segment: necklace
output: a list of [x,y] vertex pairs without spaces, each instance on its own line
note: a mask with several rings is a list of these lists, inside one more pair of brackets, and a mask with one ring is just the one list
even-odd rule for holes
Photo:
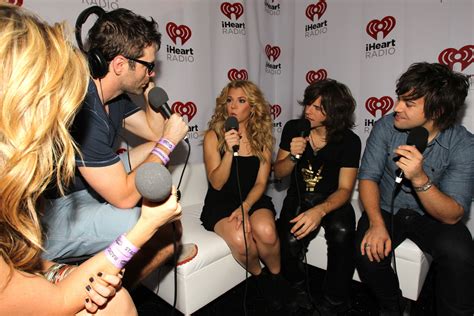
[[324,147],[325,147],[326,143],[325,140],[323,140],[321,141],[321,145],[318,146],[313,138],[313,134],[311,132],[309,138],[311,146],[313,150],[313,155],[316,156],[320,150]]

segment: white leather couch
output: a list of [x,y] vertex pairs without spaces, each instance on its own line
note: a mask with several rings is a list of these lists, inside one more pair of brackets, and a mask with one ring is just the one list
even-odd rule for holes
[[[233,258],[225,242],[213,232],[206,231],[201,224],[200,215],[207,188],[207,181],[203,162],[187,166],[182,182],[181,190],[182,194],[181,203],[183,207],[183,216],[182,220],[184,231],[182,239],[183,243],[194,242],[198,247],[198,255],[193,259],[177,268],[177,295],[176,308],[185,315],[189,315],[204,306],[229,290],[244,280],[246,275],[245,271]],[[412,300],[417,300],[430,265],[430,258],[426,255],[410,240],[405,240],[395,251],[400,284],[403,296]],[[145,280],[144,284],[169,304],[173,306],[174,290],[174,279],[173,270],[167,266],[156,271]],[[307,258],[309,264],[323,269],[327,266],[326,245],[323,228],[317,237],[310,243]],[[173,178],[173,183],[177,184],[183,166],[170,167]],[[351,202],[360,218],[360,207],[358,201],[355,197]],[[353,275],[355,280],[359,280],[357,272]]]

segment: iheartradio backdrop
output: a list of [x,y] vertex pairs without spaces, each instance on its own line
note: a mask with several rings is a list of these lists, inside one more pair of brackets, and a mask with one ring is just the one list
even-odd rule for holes
[[[154,81],[167,91],[173,111],[181,113],[189,122],[189,138],[192,146],[190,162],[202,162],[202,137],[215,105],[215,99],[229,79],[249,79],[260,86],[271,106],[277,151],[282,129],[286,121],[299,116],[303,111],[296,101],[302,99],[305,87],[311,82],[325,78],[336,79],[348,85],[357,102],[355,131],[364,144],[376,119],[392,112],[396,99],[394,91],[396,79],[415,61],[441,62],[474,78],[474,0],[468,0],[288,0],[246,0],[241,1],[185,0],[9,0],[9,2],[28,8],[50,22],[66,20],[73,26],[79,13],[90,6],[99,5],[107,11],[119,8],[127,8],[146,17],[152,16],[158,23],[162,34],[162,47],[158,54],[158,73]],[[284,185],[270,180],[269,192],[279,210],[284,194]],[[471,91],[462,123],[472,132],[474,128],[473,96]],[[173,155],[173,163],[184,161],[186,147],[182,146]],[[88,31],[94,20],[92,15],[83,28],[83,34]]]

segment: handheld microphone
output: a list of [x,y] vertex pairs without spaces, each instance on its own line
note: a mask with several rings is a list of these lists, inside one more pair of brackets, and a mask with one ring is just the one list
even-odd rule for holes
[[167,103],[169,100],[169,98],[166,92],[162,88],[158,87],[154,87],[149,91],[148,96],[148,100],[150,104],[150,106],[155,112],[160,113],[167,119],[172,115],[171,109],[170,108]]
[[[304,118],[297,121],[296,128],[299,132],[300,131],[299,137],[306,137],[309,135],[311,127],[310,121]],[[300,159],[302,155],[298,154],[294,156],[296,159]]]
[[[239,130],[239,124],[237,118],[233,116],[229,116],[225,122],[225,131],[227,132],[233,129],[237,131]],[[238,144],[232,147],[233,153],[234,156],[238,156],[239,146]]]
[[[164,119],[169,119],[173,113],[167,103],[169,100],[168,96],[164,89],[160,87],[154,87],[149,91],[148,95],[148,99],[150,106],[155,112],[160,113],[166,118]],[[189,143],[188,137],[189,136],[185,135],[184,140]]]
[[138,191],[144,198],[152,202],[157,202],[157,203],[165,201],[171,195],[172,183],[172,179],[170,173],[165,167],[158,163],[148,162],[139,166],[136,171],[135,184]]
[[[424,127],[420,126],[412,129],[409,133],[407,140],[407,145],[414,145],[420,153],[423,153],[427,146],[428,139],[429,133]],[[398,185],[402,182],[404,178],[404,174],[403,170],[399,169],[398,169],[396,173],[396,177],[395,181]]]

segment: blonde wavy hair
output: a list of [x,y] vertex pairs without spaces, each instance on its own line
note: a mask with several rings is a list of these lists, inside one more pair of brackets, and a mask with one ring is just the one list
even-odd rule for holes
[[247,97],[248,102],[251,107],[251,114],[247,126],[247,137],[250,143],[252,153],[258,157],[260,161],[264,161],[263,153],[265,149],[273,150],[274,139],[272,134],[273,128],[270,112],[270,107],[262,92],[253,82],[246,80],[235,80],[228,83],[222,90],[220,94],[216,99],[216,107],[213,115],[208,124],[208,129],[213,131],[217,134],[218,140],[218,148],[220,152],[225,152],[225,142],[224,137],[225,129],[224,125],[228,115],[226,107],[228,94],[230,89],[234,89],[241,88]]
[[42,239],[37,210],[41,194],[51,181],[55,181],[61,191],[74,174],[74,156],[77,149],[68,131],[69,126],[85,95],[89,74],[87,63],[80,52],[66,39],[65,24],[49,25],[25,10],[18,7],[0,3],[0,58],[2,65],[0,71],[0,255],[10,267],[27,272],[37,272],[39,267]]

